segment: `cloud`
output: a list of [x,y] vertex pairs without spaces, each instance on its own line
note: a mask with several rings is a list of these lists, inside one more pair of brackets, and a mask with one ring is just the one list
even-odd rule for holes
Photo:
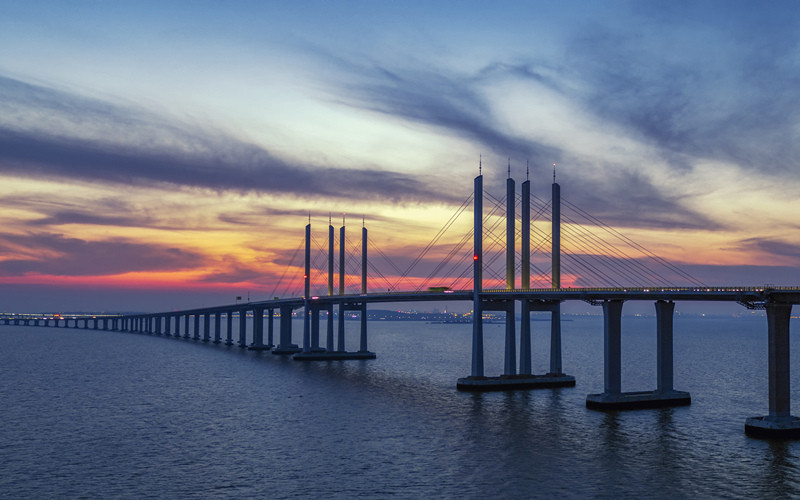
[[7,254],[14,254],[16,248],[23,247],[27,255],[23,258],[17,257],[0,261],[0,276],[21,276],[29,273],[68,276],[96,276],[145,271],[173,271],[189,269],[201,266],[206,262],[206,257],[197,253],[164,245],[136,243],[120,239],[104,241],[88,241],[76,238],[69,238],[59,234],[44,233],[23,235],[0,235],[0,251]]
[[[516,64],[494,63],[471,75],[448,74],[443,70],[390,70],[379,65],[345,63],[350,77],[354,79],[343,86],[349,96],[348,105],[402,118],[425,126],[432,126],[505,156],[530,159],[534,165],[550,165],[555,158],[569,158],[572,153],[542,143],[515,136],[497,124],[490,104],[478,88],[511,77],[546,85],[558,92],[568,92],[567,87],[553,75],[554,68],[539,68],[538,64]],[[681,197],[666,192],[660,187],[656,176],[648,174],[646,166],[624,165],[599,158],[587,166],[584,160],[574,159],[575,168],[558,173],[567,197],[583,209],[608,223],[636,227],[720,229],[719,223],[683,205]],[[486,191],[497,194],[505,191],[505,170],[493,169],[484,183]]]
[[771,257],[778,261],[783,263],[787,261],[796,265],[800,265],[800,245],[767,238],[750,238],[739,241],[739,243],[744,250],[753,250]]
[[284,194],[310,198],[322,196],[337,199],[351,198],[395,201],[446,201],[446,194],[439,193],[434,187],[402,173],[363,168],[341,168],[325,165],[298,164],[283,159],[256,145],[247,143],[221,133],[171,122],[133,107],[128,108],[0,77],[0,99],[6,117],[0,120],[0,172],[27,178],[49,178],[153,187],[168,186],[196,187],[219,191],[258,192]]
[[132,217],[99,215],[90,213],[71,211],[60,211],[43,218],[28,221],[27,224],[33,226],[42,226],[72,224],[103,225],[127,227],[143,227],[142,221]]
[[763,8],[710,8],[708,4],[683,4],[679,10],[662,3],[647,3],[636,7],[624,31],[615,26],[587,25],[568,41],[565,61],[583,82],[583,91],[574,95],[586,110],[660,149],[660,154],[676,167],[688,167],[694,159],[711,159],[732,163],[749,170],[796,178],[799,173],[800,145],[795,138],[800,119],[800,111],[795,104],[800,98],[800,68],[796,61],[796,50],[800,43],[800,33],[796,28],[799,14],[780,3],[773,3]]

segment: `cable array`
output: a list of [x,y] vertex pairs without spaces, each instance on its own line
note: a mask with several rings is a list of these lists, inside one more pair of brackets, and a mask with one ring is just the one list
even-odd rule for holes
[[[642,287],[660,285],[673,285],[676,278],[698,286],[705,286],[702,282],[594,216],[562,198],[561,222],[561,240],[562,276],[567,277],[566,281],[578,286]],[[369,272],[389,291],[401,290],[401,282],[412,280],[406,288],[421,291],[433,284],[449,283],[449,288],[467,288],[471,285],[473,261],[469,245],[475,236],[472,226],[452,244],[443,246],[442,241],[460,217],[467,213],[474,197],[471,193],[462,202],[434,236],[404,270],[399,266],[370,239],[368,245],[390,269],[388,277],[375,262],[375,258],[367,260]],[[482,218],[484,248],[483,270],[484,288],[505,287],[506,223],[506,200],[485,192],[488,210]],[[535,222],[552,222],[548,216],[552,208],[552,200],[544,200],[532,195],[530,230],[531,243],[530,276],[531,286],[549,288],[551,269],[536,264],[551,261],[552,234],[538,226]],[[345,259],[345,270],[337,270],[346,276],[346,288],[359,288],[361,239],[357,237],[349,246]],[[521,219],[517,214],[521,212],[522,196],[515,194],[515,277],[521,274],[522,256],[516,245],[522,234]],[[324,241],[312,238],[312,244],[317,250],[311,264],[313,270],[327,273],[327,237]],[[447,249],[447,253],[426,273],[413,274],[435,249]],[[295,261],[303,244],[302,240],[273,290],[273,295],[283,284],[289,268],[295,267]],[[296,272],[295,277],[286,285],[285,289],[292,289],[299,278]]]

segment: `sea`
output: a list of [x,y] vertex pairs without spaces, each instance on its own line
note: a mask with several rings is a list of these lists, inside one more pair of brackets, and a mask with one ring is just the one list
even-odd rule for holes
[[[675,389],[691,392],[692,405],[678,408],[607,412],[585,409],[585,395],[603,391],[603,316],[564,316],[563,327],[563,370],[577,379],[576,387],[512,392],[466,393],[456,391],[456,379],[470,374],[471,325],[400,321],[369,322],[369,349],[377,354],[376,360],[308,362],[232,346],[143,334],[43,327],[0,326],[0,499],[151,498],[792,498],[800,498],[800,441],[757,440],[744,435],[745,418],[768,414],[766,318],[762,317],[674,317]],[[651,390],[656,387],[655,318],[626,315],[622,325],[623,391]],[[503,369],[503,325],[486,324],[486,375],[500,375]],[[533,372],[546,373],[549,361],[549,321],[533,321]],[[792,364],[793,414],[800,415],[800,365]],[[358,322],[347,322],[347,349],[358,349]],[[294,342],[302,340],[302,324],[294,322]],[[800,359],[796,339],[791,346],[793,360]],[[792,330],[800,332],[800,320],[792,319]]]

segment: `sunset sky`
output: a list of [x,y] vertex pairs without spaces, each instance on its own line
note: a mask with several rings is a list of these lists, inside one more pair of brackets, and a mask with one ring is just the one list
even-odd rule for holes
[[[325,259],[329,215],[337,229],[346,213],[349,245],[357,244],[363,219],[374,245],[404,270],[469,196],[481,160],[487,193],[503,198],[508,164],[520,184],[528,162],[535,197],[548,202],[554,162],[563,198],[680,267],[703,283],[727,285],[800,285],[800,13],[797,2],[673,2],[295,1],[138,1],[1,2],[0,16],[0,311],[86,310],[151,311],[229,303],[249,293],[254,301],[290,292],[284,285],[303,269],[289,268],[311,214],[316,259]],[[417,284],[470,228],[470,208],[425,259]],[[382,265],[386,281],[370,277],[377,289],[386,289],[397,271]],[[580,285],[579,271],[563,263],[569,279]],[[316,274],[315,288],[326,287],[326,277]],[[456,258],[471,258],[471,244]]]

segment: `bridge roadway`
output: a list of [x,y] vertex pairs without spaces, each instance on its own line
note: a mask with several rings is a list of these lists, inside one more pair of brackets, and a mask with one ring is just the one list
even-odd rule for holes
[[[504,390],[575,386],[575,379],[561,371],[560,302],[578,300],[602,307],[604,316],[604,393],[587,395],[586,407],[604,410],[690,405],[689,393],[673,390],[672,321],[675,301],[716,301],[735,302],[750,309],[765,309],[767,314],[769,373],[769,416],[748,418],[744,427],[747,434],[760,437],[800,437],[800,418],[790,415],[789,364],[789,327],[792,305],[800,303],[800,287],[693,287],[482,289],[476,302],[473,290],[394,292],[296,297],[147,314],[0,314],[0,325],[66,327],[118,331],[126,331],[180,337],[183,323],[183,338],[207,341],[221,342],[222,316],[226,319],[227,345],[233,344],[233,332],[238,329],[238,346],[256,350],[271,350],[273,354],[293,354],[295,360],[373,359],[376,355],[367,350],[367,304],[416,302],[471,301],[482,311],[504,311],[506,315],[506,353],[504,374],[498,377],[484,377],[483,372],[482,313],[473,318],[473,374],[458,381],[458,389],[471,391]],[[621,393],[621,310],[625,301],[654,301],[656,307],[658,388],[652,392]],[[533,375],[530,370],[530,320],[529,312],[551,311],[550,371],[544,375]],[[360,349],[355,353],[344,350],[346,311],[359,311],[361,327]],[[292,312],[304,308],[303,348],[292,343]],[[516,363],[515,302],[522,303],[522,330],[519,337],[519,372]],[[328,311],[326,349],[320,346],[320,311]],[[278,345],[273,346],[273,321],[275,309],[279,312],[280,338]],[[334,305],[339,307],[338,345],[334,346]],[[248,318],[252,327],[252,344],[246,344]],[[268,319],[268,340],[264,342],[264,319]]]

